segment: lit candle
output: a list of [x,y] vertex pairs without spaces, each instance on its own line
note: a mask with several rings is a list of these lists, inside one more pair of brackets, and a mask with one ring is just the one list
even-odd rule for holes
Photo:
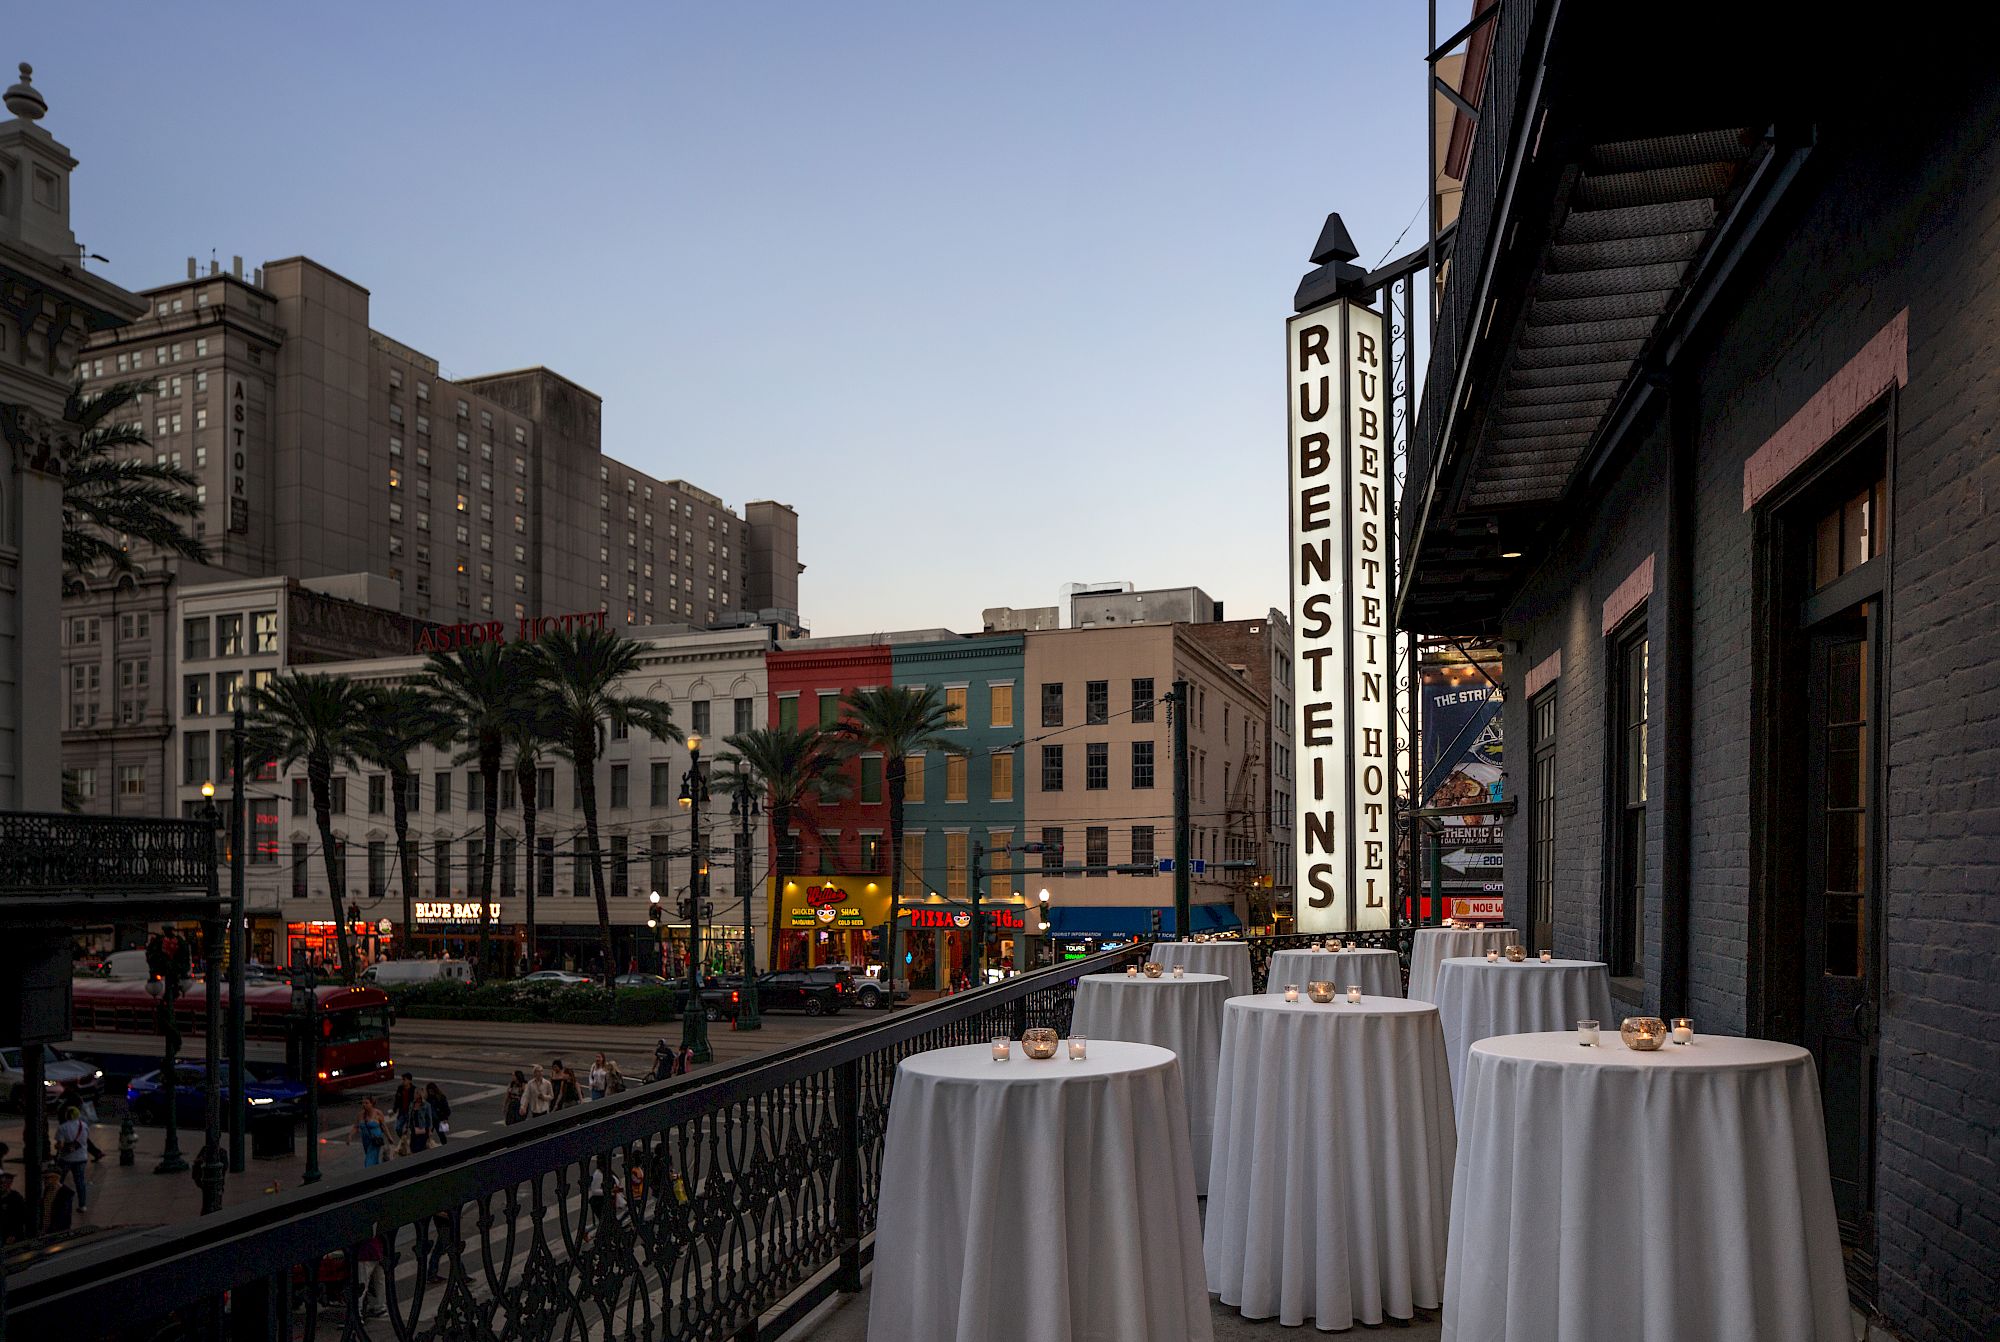
[[1598,1021],[1593,1019],[1586,1019],[1577,1021],[1578,1042],[1583,1046],[1590,1047],[1596,1047],[1598,1043],[1600,1026]]
[[1287,984],[1284,991],[1284,1000],[1289,1003],[1296,1003],[1299,999],[1299,990],[1296,984]]
[[1499,957],[1496,950],[1488,949],[1485,954],[1485,958],[1488,963],[1497,963]]
[[1362,991],[1359,985],[1349,985],[1347,989],[1347,999],[1350,1004],[1360,1004],[1362,996]]
[[1548,949],[1542,949],[1539,956],[1541,962],[1548,963],[1553,961],[1552,951]]
[[1686,1045],[1690,1043],[1694,1033],[1692,1020],[1688,1018],[1675,1018],[1672,1022],[1672,1035],[1674,1042],[1678,1045]]
[[1137,965],[1128,964],[1125,971],[1127,978],[1136,978],[1139,972]]
[[1184,965],[1176,964],[1173,968],[1173,977],[1180,978],[1184,977],[1185,969]]
[[992,1056],[994,1061],[1008,1061],[1010,1057],[1010,1044],[1008,1037],[994,1037],[992,1044]]
[[1086,1059],[1087,1039],[1081,1035],[1071,1035],[1067,1041],[1069,1059],[1073,1061],[1081,1061]]
[[1357,944],[1354,940],[1350,940],[1345,943],[1345,950],[1352,950],[1356,949]]

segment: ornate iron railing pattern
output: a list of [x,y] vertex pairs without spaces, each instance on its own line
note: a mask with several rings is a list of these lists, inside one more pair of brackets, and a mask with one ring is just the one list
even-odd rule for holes
[[0,896],[109,892],[206,891],[215,859],[213,830],[197,821],[133,818],[11,811],[0,813]]
[[911,1052],[1017,1034],[1031,1023],[1067,1028],[1075,978],[1144,957],[1144,946],[1131,946],[895,1014],[877,1024],[686,1080],[638,1090],[363,1175],[184,1226],[82,1245],[9,1278],[6,1300],[7,1335],[179,1342],[222,1337],[248,1342],[296,1338],[454,1342],[458,1339],[658,1339],[662,1342],[740,1342],[775,1337],[835,1291],[857,1289],[876,1208],[896,1065]]

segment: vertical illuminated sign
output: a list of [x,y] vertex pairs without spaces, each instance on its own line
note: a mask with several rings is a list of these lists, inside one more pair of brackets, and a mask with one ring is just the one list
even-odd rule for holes
[[1389,926],[1389,869],[1393,834],[1389,701],[1394,638],[1389,626],[1388,495],[1384,326],[1380,314],[1344,299],[1288,320],[1290,570],[1295,651],[1294,699],[1296,758],[1297,930],[1311,934]]

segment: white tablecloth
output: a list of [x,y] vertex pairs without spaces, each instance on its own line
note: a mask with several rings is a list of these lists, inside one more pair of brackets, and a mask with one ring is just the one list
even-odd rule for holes
[[1503,927],[1467,930],[1438,928],[1418,928],[1414,934],[1408,994],[1412,1000],[1434,1001],[1435,980],[1438,964],[1448,958],[1482,957],[1488,949],[1503,951],[1507,944],[1521,944],[1521,937],[1515,929]]
[[1162,942],[1155,945],[1151,954],[1152,959],[1170,968],[1175,964],[1183,965],[1189,973],[1219,974],[1228,978],[1232,986],[1229,996],[1247,995],[1253,991],[1248,944],[1242,941],[1202,942]]
[[994,1062],[987,1043],[913,1054],[898,1067],[886,1135],[868,1333],[870,1342],[1149,1342],[1161,1339],[1212,1342],[1211,1311],[1201,1280],[1200,1231],[1180,1068],[1173,1054],[1151,1045],[1092,1040],[1084,1062],[1028,1060],[1016,1040],[1009,1063]]
[[1619,1023],[1610,1000],[1607,967],[1603,962],[1565,960],[1488,963],[1483,957],[1444,960],[1439,967],[1433,992],[1443,1026],[1454,1102],[1461,1101],[1466,1056],[1473,1042],[1490,1037],[1574,1029],[1579,1019],[1597,1019],[1606,1035],[1615,1037]]
[[1220,975],[1189,973],[1177,979],[1170,972],[1158,979],[1130,978],[1121,973],[1084,976],[1079,982],[1071,1025],[1072,1033],[1094,1039],[1119,1040],[1156,1045],[1174,1052],[1180,1061],[1189,1125],[1190,1149],[1197,1193],[1206,1195],[1211,1151],[1218,1060],[1224,1003],[1229,995],[1229,980]]
[[1469,1052],[1454,1185],[1443,1336],[1449,1342],[1682,1342],[1687,1339],[1755,1338],[1759,1342],[1849,1342],[1852,1336],[1815,1069],[1810,1054],[1795,1046],[1760,1040],[1697,1036],[1695,1043],[1641,1054],[1625,1049],[1608,1021],[1598,1048],[1580,1048],[1574,1030],[1482,1040]]
[[1286,984],[1296,984],[1303,994],[1307,983],[1314,981],[1333,981],[1343,993],[1348,985],[1359,984],[1366,996],[1403,997],[1400,961],[1394,951],[1384,949],[1358,948],[1350,951],[1318,952],[1306,950],[1283,950],[1274,954],[1269,967],[1266,992],[1281,995]]
[[1215,1138],[1203,1249],[1209,1288],[1249,1318],[1277,1317],[1286,1326],[1312,1319],[1322,1331],[1412,1316],[1415,1307],[1436,1308],[1443,1288],[1454,1132],[1441,1032],[1433,1005],[1380,996],[1323,1005],[1266,996],[1232,998],[1225,1008]]

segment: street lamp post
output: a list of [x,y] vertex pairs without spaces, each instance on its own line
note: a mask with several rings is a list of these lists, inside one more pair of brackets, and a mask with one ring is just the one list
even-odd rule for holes
[[241,1082],[245,1075],[245,965],[247,946],[245,883],[246,795],[244,772],[244,711],[240,695],[233,709],[231,735],[232,763],[231,771],[232,787],[229,818],[230,886],[228,947],[230,997],[228,1050],[230,1075],[237,1080],[229,1098],[229,1172],[242,1174],[246,1167],[247,1090]]
[[302,1181],[309,1184],[320,1180],[319,1154],[320,1105],[319,1100],[318,1053],[320,1017],[316,970],[308,963],[294,984],[292,998],[294,1012],[299,1017],[302,1036],[300,1056],[302,1076],[306,1089],[306,1166]]
[[185,963],[185,946],[170,928],[155,937],[156,950],[149,948],[148,961],[152,974],[147,985],[148,992],[159,998],[159,1012],[164,1044],[160,1083],[165,1132],[162,1158],[154,1169],[157,1174],[186,1173],[188,1166],[179,1148],[176,1074],[181,1037],[178,1027],[176,1010]]
[[[204,1145],[197,1158],[196,1181],[201,1191],[201,1214],[206,1215],[222,1210],[227,1163],[221,1145],[221,1073],[223,1064],[221,998],[223,922],[214,915],[220,900],[217,864],[212,860],[209,866],[209,912],[202,925],[205,956],[205,1008]],[[215,789],[212,781],[203,781],[200,819],[218,836],[223,822],[214,802]],[[232,1075],[232,1083],[237,1091],[243,1090],[241,1075]]]
[[739,758],[736,763],[736,785],[731,804],[737,823],[735,862],[735,885],[741,904],[743,924],[742,959],[742,985],[735,1028],[739,1030],[761,1030],[761,1019],[756,982],[757,974],[754,950],[751,904],[752,883],[750,869],[752,819],[762,813],[758,798],[749,788],[743,761]]
[[700,769],[701,736],[691,733],[686,739],[690,754],[690,767],[682,782],[679,798],[680,805],[690,811],[692,828],[689,914],[688,1008],[683,1012],[683,1046],[696,1064],[712,1061],[700,981],[701,925],[706,886],[705,872],[706,866],[703,827],[703,803],[707,798],[707,786]]
[[1051,965],[1054,961],[1052,944],[1048,936],[1050,927],[1049,910],[1051,894],[1048,888],[1044,887],[1039,890],[1038,898],[1039,910],[1037,929],[1043,947],[1049,954]]

